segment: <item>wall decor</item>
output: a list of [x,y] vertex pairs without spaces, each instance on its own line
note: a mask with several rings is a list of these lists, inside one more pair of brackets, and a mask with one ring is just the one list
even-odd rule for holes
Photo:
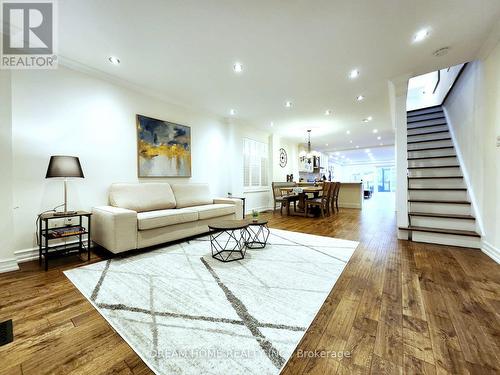
[[137,150],[138,160],[138,177],[191,177],[191,127],[157,119],[141,115],[137,115],[137,138],[138,146]]
[[285,149],[284,148],[280,148],[279,153],[279,164],[282,168],[286,167],[287,163],[287,154]]

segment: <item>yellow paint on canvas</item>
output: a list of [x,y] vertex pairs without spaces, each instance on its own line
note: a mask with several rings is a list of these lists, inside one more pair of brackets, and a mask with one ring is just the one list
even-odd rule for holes
[[150,144],[142,140],[139,140],[139,152],[142,157],[149,159],[151,159],[157,156],[165,156],[169,158],[189,158],[190,154],[188,150],[181,146],[177,145],[166,145],[164,144],[156,146]]

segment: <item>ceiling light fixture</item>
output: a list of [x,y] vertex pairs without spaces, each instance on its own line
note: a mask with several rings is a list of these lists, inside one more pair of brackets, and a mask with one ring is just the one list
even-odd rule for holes
[[362,95],[358,95],[360,96],[357,96],[356,100],[359,101],[363,101],[364,100],[364,96]]
[[235,71],[233,72],[240,73],[243,71],[243,65],[241,63],[237,62],[233,65],[233,69]]
[[417,43],[422,41],[428,37],[429,35],[429,29],[425,28],[420,30],[414,35],[413,41]]
[[436,57],[440,57],[445,55],[449,52],[450,48],[448,47],[443,47],[433,52],[433,55]]
[[299,154],[299,155],[301,162],[308,162],[306,163],[310,164],[313,162],[313,158],[315,158],[319,156],[319,152],[312,150],[311,143],[311,131],[309,128],[307,131],[307,152],[303,150]]
[[352,145],[353,141],[352,140],[349,141]]
[[108,59],[110,63],[112,63],[114,65],[119,65],[121,61],[120,60],[120,59],[114,56],[110,56]]
[[373,117],[372,116],[368,116],[367,119],[368,121],[372,121],[373,119]]
[[378,133],[378,129],[374,129],[371,131],[375,134]]
[[357,150],[359,147],[359,145],[356,145]]
[[287,108],[291,108],[292,106],[292,102],[290,101],[286,101],[285,103],[285,107]]
[[325,115],[328,116],[330,116],[332,113],[332,111],[328,109],[328,110],[325,111]]
[[349,78],[354,79],[358,77],[359,75],[359,70],[355,69],[353,69],[349,74]]
[[377,140],[381,140],[381,136],[379,136],[378,135]]
[[272,127],[274,126],[274,122],[271,121],[270,124],[271,128]]
[[351,133],[350,130],[347,130],[346,133],[347,134],[349,135]]
[[230,113],[231,116],[234,116],[236,114],[236,110],[234,109],[230,109],[229,113]]

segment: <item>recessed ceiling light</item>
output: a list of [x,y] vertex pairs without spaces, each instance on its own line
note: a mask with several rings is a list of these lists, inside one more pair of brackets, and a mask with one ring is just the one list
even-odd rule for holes
[[285,103],[285,107],[290,108],[292,107],[292,102],[290,101],[286,101]]
[[381,136],[379,136],[378,135],[377,140],[381,140]]
[[358,77],[359,75],[359,70],[355,69],[353,69],[349,74],[349,78],[354,79]]
[[326,143],[325,146],[328,146],[328,143]]
[[347,130],[346,133],[347,134],[349,135],[351,133],[350,130]]
[[330,110],[326,110],[325,113],[326,116],[330,116],[332,113],[332,111]]
[[419,30],[414,36],[413,41],[418,43],[419,42],[420,42],[427,38],[429,34],[429,29],[427,28],[426,28]]
[[372,132],[374,133],[378,133],[378,129],[373,129]]
[[271,121],[270,124],[271,128],[272,127],[274,126],[274,122]]
[[230,109],[229,113],[230,113],[231,116],[234,116],[236,114],[236,110],[234,109]]
[[356,145],[356,148],[359,148],[359,145]]
[[349,141],[352,145],[353,141],[352,140]]
[[358,95],[360,96],[357,96],[356,100],[359,101],[360,101],[364,100],[364,96],[362,95]]
[[120,63],[120,59],[114,56],[110,56],[108,59],[110,63],[112,63],[114,65],[119,65]]
[[235,71],[233,72],[240,73],[243,71],[243,65],[241,63],[237,62],[233,65],[233,69]]
[[368,121],[372,121],[373,117],[372,116],[368,116],[367,119]]

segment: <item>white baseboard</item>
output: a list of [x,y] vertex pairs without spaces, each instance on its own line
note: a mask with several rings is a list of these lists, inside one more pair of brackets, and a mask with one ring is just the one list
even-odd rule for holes
[[39,252],[38,248],[27,248],[29,249],[24,249],[16,251],[14,253],[16,257],[18,263],[21,263],[29,261],[38,259],[39,253]]
[[0,273],[15,271],[19,270],[19,267],[17,262],[15,258],[9,258],[11,259],[0,260]]
[[362,207],[363,206],[359,203],[340,203],[339,201],[339,208],[352,208],[361,209]]
[[250,210],[246,210],[245,213],[245,215],[251,215],[252,211],[255,210],[259,212],[263,212],[271,210],[272,212],[273,208],[271,206],[267,207],[263,206],[264,207],[258,207]]
[[483,253],[484,253],[492,259],[498,264],[500,264],[500,249],[494,247],[494,246],[487,242],[483,240],[482,243],[481,249]]

